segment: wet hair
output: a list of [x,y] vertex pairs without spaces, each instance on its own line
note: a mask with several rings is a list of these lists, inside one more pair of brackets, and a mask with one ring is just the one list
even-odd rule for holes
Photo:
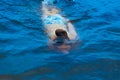
[[66,31],[62,29],[57,29],[55,32],[56,36],[59,37],[69,40],[69,38]]

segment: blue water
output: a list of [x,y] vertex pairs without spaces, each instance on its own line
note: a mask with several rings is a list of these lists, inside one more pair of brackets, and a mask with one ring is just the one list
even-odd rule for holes
[[66,0],[62,0],[54,5],[61,9],[61,14],[65,17],[71,20],[72,24],[74,25],[77,32],[80,38],[80,44],[78,44],[76,48],[72,49],[69,54],[64,54],[60,52],[54,50],[54,51],[48,48],[47,44],[48,40],[48,38],[44,32],[43,29],[44,28],[42,24],[41,17],[41,10],[40,12],[41,5],[41,1],[39,0],[0,0],[0,80],[120,80],[120,0],[75,0],[75,2],[70,2]]

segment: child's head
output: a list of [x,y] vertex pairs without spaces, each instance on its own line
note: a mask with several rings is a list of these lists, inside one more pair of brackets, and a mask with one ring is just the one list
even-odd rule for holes
[[62,29],[57,29],[55,32],[56,36],[59,37],[66,39],[69,39],[68,35],[66,31]]

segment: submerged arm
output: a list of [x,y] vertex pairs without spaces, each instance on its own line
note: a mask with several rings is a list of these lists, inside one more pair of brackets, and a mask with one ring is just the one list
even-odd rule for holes
[[67,26],[69,33],[69,37],[70,35],[71,39],[75,39],[77,35],[76,31],[74,27],[70,21],[68,19],[67,21]]

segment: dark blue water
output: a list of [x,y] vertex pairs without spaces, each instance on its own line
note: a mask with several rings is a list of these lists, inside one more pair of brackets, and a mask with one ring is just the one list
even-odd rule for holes
[[75,2],[70,2],[63,0],[59,1],[61,2],[55,4],[55,6],[59,7],[61,10],[61,14],[65,17],[71,20],[72,23],[75,27],[80,38],[81,43],[75,48],[71,50],[69,54],[64,54],[60,52],[49,49],[47,45],[48,39],[43,30],[43,26],[41,20],[41,10],[40,12],[41,5],[41,1],[39,0],[0,0],[0,80],[120,80],[120,1],[118,0],[75,0]]

